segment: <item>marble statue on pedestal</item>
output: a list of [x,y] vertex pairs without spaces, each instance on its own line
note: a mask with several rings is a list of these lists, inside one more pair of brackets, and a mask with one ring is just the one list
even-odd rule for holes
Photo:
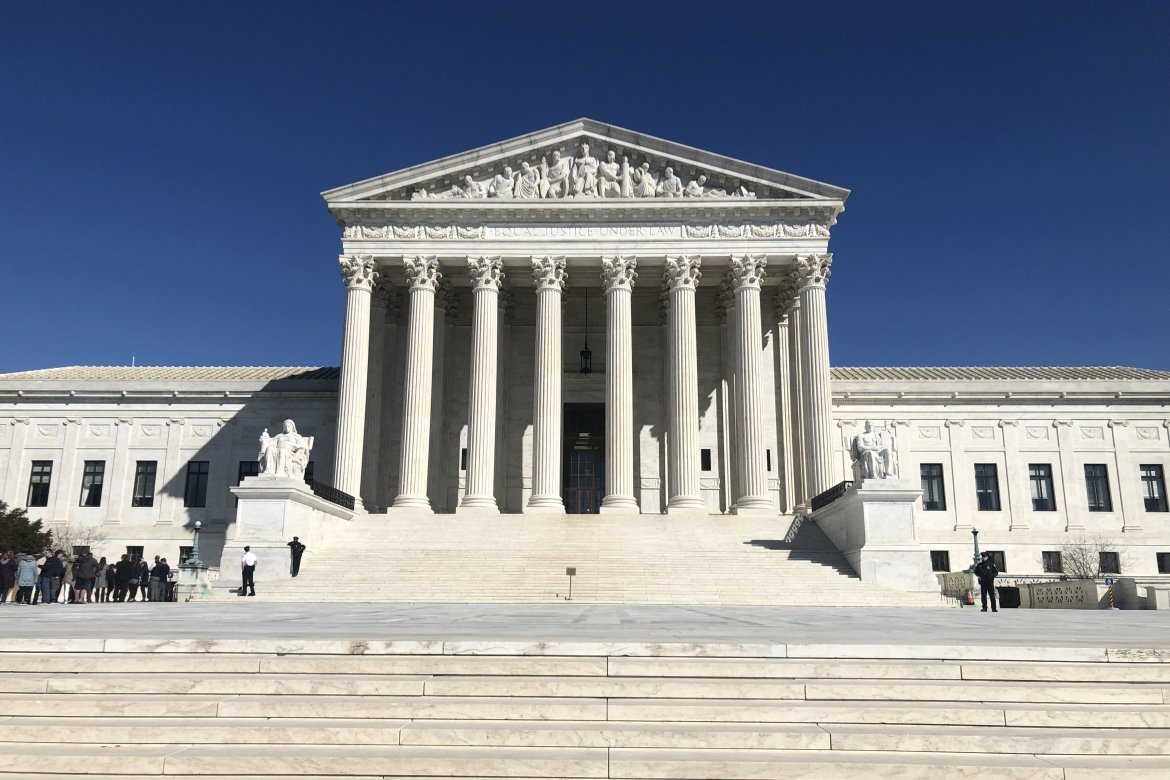
[[874,429],[871,421],[866,421],[864,431],[853,438],[850,447],[850,453],[853,460],[854,480],[873,479],[892,479],[897,478],[896,468],[888,434]]
[[303,480],[314,440],[314,437],[306,437],[299,434],[293,421],[289,419],[284,421],[282,432],[274,437],[270,436],[266,427],[260,437],[260,451],[258,458],[262,464],[261,476],[289,478]]

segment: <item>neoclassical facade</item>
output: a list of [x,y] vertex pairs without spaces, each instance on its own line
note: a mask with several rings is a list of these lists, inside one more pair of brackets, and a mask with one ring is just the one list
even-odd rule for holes
[[[1170,464],[1170,373],[1138,369],[831,369],[825,298],[834,262],[828,243],[849,191],[589,120],[578,121],[325,192],[324,199],[341,229],[340,269],[347,309],[339,369],[72,368],[0,374],[0,498],[51,522],[101,524],[111,545],[182,544],[193,519],[230,538],[235,503],[227,488],[254,471],[256,436],[289,418],[314,439],[312,477],[356,498],[358,512],[413,514],[422,522],[433,513],[567,515],[599,513],[789,517],[810,512],[811,499],[852,478],[850,444],[868,420],[890,441],[892,462],[902,478],[922,483],[918,541],[961,569],[973,527],[984,529],[1022,570],[1039,569],[1069,533],[1099,531],[1124,538],[1142,574],[1156,574],[1170,550],[1164,479]],[[101,463],[104,492],[96,503],[84,493]]]

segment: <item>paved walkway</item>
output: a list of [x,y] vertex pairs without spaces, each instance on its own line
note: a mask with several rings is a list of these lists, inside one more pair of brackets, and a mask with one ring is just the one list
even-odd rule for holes
[[900,610],[888,608],[749,607],[564,604],[279,604],[241,600],[237,602],[26,606],[0,606],[0,647],[4,638],[272,639],[457,640],[523,640],[534,641],[740,643],[767,644],[982,645],[1034,647],[1170,648],[1170,612],[1138,611],[1007,610],[983,614],[977,608]]

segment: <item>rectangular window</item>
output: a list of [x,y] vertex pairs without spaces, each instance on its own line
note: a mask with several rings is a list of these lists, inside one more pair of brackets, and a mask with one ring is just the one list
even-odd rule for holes
[[1101,574],[1120,574],[1120,557],[1118,552],[1112,551],[1101,551],[1099,554],[1099,569]]
[[772,469],[772,454],[770,448],[766,450],[766,471],[771,473]]
[[997,569],[1001,574],[1006,572],[1006,559],[1003,551],[996,551],[988,551],[993,562]]
[[1158,573],[1163,574],[1170,574],[1170,552],[1158,552],[1156,554],[1158,570]]
[[950,572],[949,551],[941,550],[932,550],[930,553],[932,565],[932,570],[936,572]]
[[132,561],[136,562],[141,560],[144,554],[144,546],[126,546],[126,552],[130,559]]
[[209,461],[191,461],[188,463],[184,499],[184,506],[190,508],[201,508],[206,506],[206,502],[209,467]]
[[1000,511],[1001,507],[998,480],[997,464],[975,464],[975,473],[978,511]]
[[1056,506],[1053,489],[1052,469],[1050,464],[1029,464],[1032,503],[1034,511],[1056,511]]
[[1085,464],[1084,468],[1088,501],[1088,508],[1090,512],[1112,512],[1111,496],[1108,479],[1107,465],[1101,464]]
[[[246,461],[238,461],[238,467],[236,485],[240,485],[248,477],[258,476],[260,472],[260,462],[257,460],[250,460]],[[238,506],[238,497],[234,497],[234,505]]]
[[86,507],[97,507],[101,505],[101,501],[104,478],[105,461],[85,461],[84,465],[79,506]]
[[157,461],[136,461],[132,500],[132,507],[153,507],[157,470]]
[[923,508],[927,511],[946,511],[945,491],[942,464],[921,464],[920,471],[923,494]]
[[1042,551],[1043,572],[1047,573],[1063,573],[1062,556],[1061,551]]
[[180,546],[179,558],[176,564],[171,567],[173,571],[176,566],[183,565],[190,559],[193,552],[193,546],[187,545],[189,546]]
[[27,507],[48,507],[52,470],[52,461],[32,461],[32,464],[27,503]]
[[1164,512],[1168,511],[1163,465],[1157,464],[1142,464],[1140,468],[1145,510],[1151,512]]
[[467,471],[468,461],[468,452],[467,448],[461,448],[460,461],[460,471]]
[[700,450],[701,471],[706,472],[710,472],[712,468],[712,450],[708,448],[705,448]]

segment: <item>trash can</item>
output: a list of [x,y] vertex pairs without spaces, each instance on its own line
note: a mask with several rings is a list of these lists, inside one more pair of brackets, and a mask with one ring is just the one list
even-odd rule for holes
[[1021,604],[1020,588],[1016,586],[1004,586],[996,588],[998,596],[999,606],[1003,608],[1019,608]]

